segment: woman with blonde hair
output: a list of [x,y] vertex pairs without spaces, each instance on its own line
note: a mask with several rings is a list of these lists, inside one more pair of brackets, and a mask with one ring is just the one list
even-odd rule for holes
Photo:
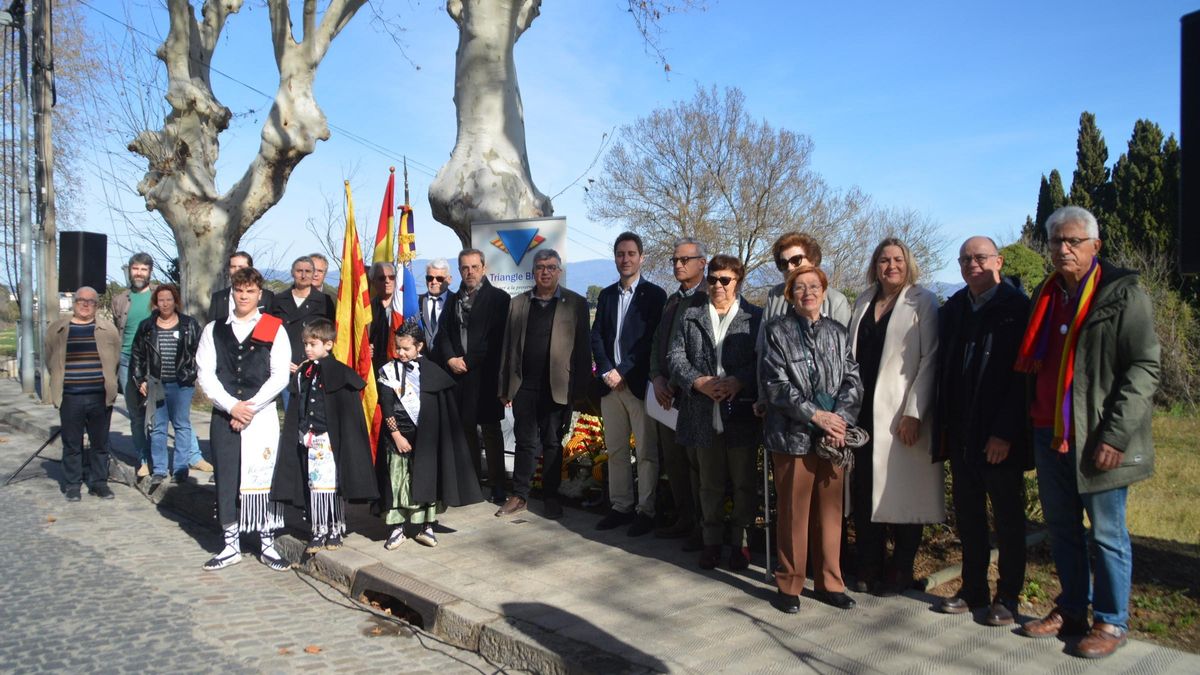
[[[930,441],[935,393],[938,334],[938,301],[934,294],[916,283],[919,270],[910,248],[898,238],[888,237],[874,249],[867,272],[868,288],[857,298],[848,330],[864,388],[863,404],[857,422],[870,436],[870,441],[856,451],[851,486],[857,553],[857,590],[892,596],[912,586],[915,559],[925,523],[941,522],[945,515],[944,478],[942,464],[931,462]],[[885,566],[886,540],[889,528],[895,541],[891,560]]]

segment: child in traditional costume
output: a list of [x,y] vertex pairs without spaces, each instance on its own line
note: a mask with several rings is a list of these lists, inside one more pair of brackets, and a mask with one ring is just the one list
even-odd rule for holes
[[227,319],[211,322],[203,329],[196,356],[198,382],[213,404],[210,435],[214,469],[218,521],[223,530],[224,548],[204,564],[204,570],[213,571],[241,562],[240,533],[246,531],[261,533],[261,561],[274,570],[286,570],[290,566],[274,548],[275,531],[283,527],[282,508],[270,500],[269,493],[277,455],[279,424],[273,401],[287,385],[290,362],[290,343],[279,318],[261,314],[258,308],[264,277],[253,268],[242,268],[231,276],[231,295],[235,309]]
[[393,338],[397,357],[380,368],[377,377],[383,425],[376,461],[384,522],[395,527],[384,545],[390,551],[409,539],[430,547],[438,545],[433,526],[446,506],[461,506],[483,501],[476,478],[474,463],[466,443],[455,400],[451,394],[455,381],[432,361],[419,355],[424,347],[424,331],[416,321],[408,321],[397,329]]
[[330,355],[336,335],[333,323],[321,317],[303,327],[301,336],[306,360],[300,363],[289,385],[291,395],[279,444],[279,452],[271,493],[272,500],[306,509],[311,527],[311,535],[306,551],[311,554],[323,549],[335,550],[341,547],[346,530],[345,503],[372,501],[378,498],[370,445],[360,394],[367,384],[356,372]]

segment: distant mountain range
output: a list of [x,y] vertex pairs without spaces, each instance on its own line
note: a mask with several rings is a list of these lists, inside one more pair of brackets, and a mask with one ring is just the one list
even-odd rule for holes
[[[587,289],[590,285],[604,286],[614,282],[617,276],[613,261],[609,259],[596,259],[573,262],[566,264],[564,286],[586,297]],[[425,267],[428,263],[428,259],[416,259],[412,266],[418,293],[424,293],[426,289],[424,278]],[[290,270],[265,269],[261,270],[268,281],[287,282],[291,280]],[[339,281],[337,269],[331,269],[327,275],[325,283],[336,289]],[[454,288],[458,285],[457,273]]]
[[[610,259],[593,259],[566,263],[564,286],[586,297],[588,286],[606,286],[616,281],[617,277],[614,262]],[[965,285],[961,282],[955,283],[935,281],[926,283],[927,287],[943,301]],[[428,259],[417,259],[412,265],[418,293],[425,293],[424,272]],[[263,271],[265,277],[270,281],[290,281],[290,271],[268,269]],[[762,279],[750,280],[768,286],[777,283],[773,269],[765,271]],[[333,269],[327,275],[326,284],[336,289],[338,282],[337,270]],[[665,287],[670,287],[674,280],[667,279]],[[656,283],[663,285],[663,279],[655,279]],[[458,287],[457,275],[454,288]]]

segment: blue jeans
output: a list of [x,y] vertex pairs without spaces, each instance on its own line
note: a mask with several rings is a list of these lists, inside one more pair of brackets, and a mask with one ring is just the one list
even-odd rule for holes
[[[130,386],[129,379],[129,367],[131,357],[129,353],[122,353],[119,362],[118,385],[119,389],[125,396],[126,405],[129,413],[133,448],[137,461],[149,465],[151,458],[150,442],[145,431],[145,418],[146,410],[144,405],[134,405],[134,403],[145,403],[136,386]],[[201,453],[196,435],[191,434],[191,447],[189,455],[194,458],[201,458]]]
[[175,449],[172,473],[187,475],[188,467],[201,458],[195,442],[190,419],[190,406],[194,392],[194,386],[181,386],[175,382],[164,383],[165,396],[164,401],[156,407],[151,440],[152,471],[155,476],[166,476],[171,465],[168,456],[167,424],[169,420],[175,431]]
[[132,384],[129,380],[130,363],[131,355],[126,352],[122,352],[119,363],[118,384],[122,389],[130,421],[132,446],[135,456],[139,463],[150,464],[150,446],[145,429],[145,412],[144,399],[138,390],[137,386]]
[[[1035,459],[1040,497],[1050,535],[1052,553],[1062,590],[1055,603],[1071,616],[1086,619],[1087,609],[1091,604],[1095,620],[1127,629],[1132,569],[1132,547],[1126,523],[1127,486],[1094,493],[1079,494],[1074,449],[1063,455],[1051,449],[1052,432],[1051,428],[1036,428],[1034,432]],[[1095,580],[1092,584],[1088,544],[1095,550]],[[1083,516],[1085,510],[1092,526],[1090,531],[1085,531]]]

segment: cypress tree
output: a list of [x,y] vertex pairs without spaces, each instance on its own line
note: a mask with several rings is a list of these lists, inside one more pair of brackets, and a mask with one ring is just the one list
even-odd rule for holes
[[1166,202],[1169,197],[1165,172],[1164,135],[1158,125],[1147,120],[1137,120],[1126,151],[1114,165],[1112,174],[1116,201],[1114,230],[1106,236],[1110,243],[1129,252],[1153,251],[1166,252],[1174,239],[1175,229]]
[[1056,210],[1068,202],[1064,191],[1060,173],[1056,169],[1051,171],[1049,179],[1044,175],[1042,176],[1035,218],[1035,226],[1031,234],[1032,240],[1040,246],[1046,244],[1045,225],[1046,219]]
[[1077,140],[1077,165],[1073,175],[1069,202],[1090,210],[1099,219],[1103,212],[1107,212],[1111,207],[1107,188],[1109,177],[1109,170],[1106,165],[1108,158],[1108,150],[1103,137],[1096,125],[1095,115],[1084,110],[1080,116]]

